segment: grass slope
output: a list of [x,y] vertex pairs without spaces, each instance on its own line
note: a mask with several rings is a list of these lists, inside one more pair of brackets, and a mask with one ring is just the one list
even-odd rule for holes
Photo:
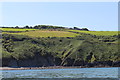
[[25,32],[15,33],[11,33],[5,32],[2,34],[13,34],[20,35],[24,35],[32,37],[74,37],[78,35],[80,34],[78,34],[65,31],[56,31],[42,30],[38,30],[36,31],[31,31]]
[[100,36],[109,36],[118,35],[118,31],[86,31],[74,30],[69,30],[67,31],[76,32],[83,33],[95,35]]
[[35,30],[37,29],[19,29],[15,28],[17,29],[13,28],[0,28],[0,30],[5,31],[26,31]]

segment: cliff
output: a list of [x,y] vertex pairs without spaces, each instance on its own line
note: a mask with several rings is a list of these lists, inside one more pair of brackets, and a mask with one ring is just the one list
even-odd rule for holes
[[33,37],[33,38],[27,36],[21,35],[7,34],[3,34],[2,41],[2,66],[5,67],[30,67],[55,66],[82,66],[86,67],[107,66],[120,66],[120,59],[119,57],[120,55],[118,51],[118,43],[117,43],[119,36],[99,36],[87,34],[81,34],[80,36],[74,37],[55,37],[37,38]]

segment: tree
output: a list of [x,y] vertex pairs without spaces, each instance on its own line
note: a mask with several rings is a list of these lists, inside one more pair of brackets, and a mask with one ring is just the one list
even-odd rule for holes
[[32,26],[28,27],[31,29],[32,29]]
[[15,28],[19,28],[17,25]]
[[82,30],[89,31],[87,28],[82,28]]
[[29,26],[27,25],[23,28],[29,28]]
[[73,28],[76,30],[80,30],[80,28],[76,27]]

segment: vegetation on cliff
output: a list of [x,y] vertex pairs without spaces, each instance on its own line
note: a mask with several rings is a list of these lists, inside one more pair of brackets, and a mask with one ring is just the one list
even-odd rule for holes
[[[90,67],[97,66],[119,66],[118,64],[120,60],[120,54],[118,51],[118,42],[119,36],[117,33],[117,31],[112,33],[113,32],[104,32],[107,35],[102,35],[104,34],[101,32],[93,32],[95,33],[88,31],[84,31],[82,32],[77,30],[66,29],[62,28],[62,30],[58,29],[47,29],[47,31],[44,30],[40,28],[40,30],[39,31],[36,27],[37,30],[27,30],[27,32],[9,32],[4,31],[2,35],[2,54],[3,66],[16,67],[22,67],[26,66],[26,67],[30,66],[29,67],[35,66],[33,67],[48,66],[86,66]],[[40,36],[35,36],[37,34]],[[108,36],[107,34],[111,33]],[[29,35],[33,35],[32,37]],[[21,34],[25,33],[24,34],[24,35]],[[100,33],[99,34],[99,35],[96,34]]]

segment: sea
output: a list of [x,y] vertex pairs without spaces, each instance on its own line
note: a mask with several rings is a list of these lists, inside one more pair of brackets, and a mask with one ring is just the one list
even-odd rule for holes
[[120,80],[119,77],[120,79],[120,68],[118,67],[114,67],[110,68],[75,68],[59,69],[38,69],[22,70],[0,70],[1,75],[0,76],[2,80]]

